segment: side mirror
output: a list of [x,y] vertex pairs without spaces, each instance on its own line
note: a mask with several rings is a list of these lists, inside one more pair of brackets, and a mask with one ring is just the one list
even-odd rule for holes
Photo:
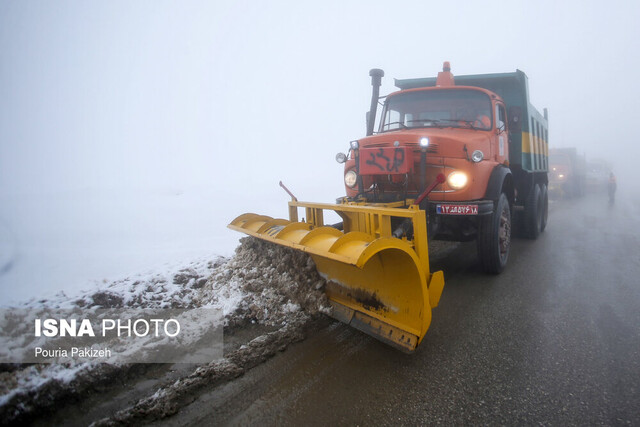
[[511,106],[508,111],[508,117],[509,127],[510,131],[518,133],[522,131],[522,111],[521,107],[515,106]]

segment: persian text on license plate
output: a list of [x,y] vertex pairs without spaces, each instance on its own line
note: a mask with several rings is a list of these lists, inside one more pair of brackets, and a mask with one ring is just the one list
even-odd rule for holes
[[437,204],[436,207],[436,211],[438,214],[455,215],[478,215],[478,205],[459,205],[441,204]]

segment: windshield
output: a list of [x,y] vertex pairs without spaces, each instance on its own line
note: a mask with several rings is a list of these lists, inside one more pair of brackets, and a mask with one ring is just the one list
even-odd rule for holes
[[491,102],[489,96],[482,92],[468,89],[449,89],[445,90],[431,90],[400,93],[387,98],[380,127],[380,132],[409,128],[436,127],[457,127],[487,130],[491,129],[492,117]]

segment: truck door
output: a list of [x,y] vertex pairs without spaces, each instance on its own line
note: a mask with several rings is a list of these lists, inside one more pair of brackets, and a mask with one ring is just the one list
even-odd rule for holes
[[503,163],[509,156],[508,149],[509,145],[508,136],[506,114],[504,105],[501,103],[496,103],[495,114],[496,143],[494,148],[492,150],[492,155],[498,163]]

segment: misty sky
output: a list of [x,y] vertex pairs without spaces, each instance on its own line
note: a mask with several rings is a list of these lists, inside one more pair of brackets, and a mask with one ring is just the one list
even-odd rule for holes
[[435,2],[341,1],[337,2],[255,1],[0,1],[0,300],[40,296],[45,290],[73,292],[95,281],[102,283],[134,273],[233,251],[240,235],[224,228],[229,221],[245,211],[285,217],[287,196],[276,184],[282,179],[301,200],[331,202],[344,194],[342,168],[333,156],[365,133],[365,114],[370,102],[370,68],[385,69],[381,95],[394,91],[393,79],[435,76],[445,60],[451,62],[454,75],[522,71],[527,72],[532,103],[540,110],[548,107],[550,147],[576,146],[590,158],[602,156],[613,162],[621,191],[635,187],[640,135],[636,124],[640,110],[639,45],[640,1],[481,1]]
[[397,3],[364,1],[317,2],[155,1],[126,2],[4,1],[0,3],[0,193],[38,193],[83,188],[140,188],[204,186],[230,190],[233,195],[268,191],[278,195],[277,181],[282,179],[299,192],[330,200],[343,193],[341,168],[332,160],[336,152],[345,150],[349,141],[365,135],[364,117],[370,94],[369,68],[384,68],[383,94],[393,90],[393,78],[432,77],[448,59],[455,74],[526,71],[534,106],[549,109],[551,146],[581,146],[589,156],[609,155],[619,169],[627,159],[638,158],[639,67],[640,2],[528,1],[439,2],[422,1]]

